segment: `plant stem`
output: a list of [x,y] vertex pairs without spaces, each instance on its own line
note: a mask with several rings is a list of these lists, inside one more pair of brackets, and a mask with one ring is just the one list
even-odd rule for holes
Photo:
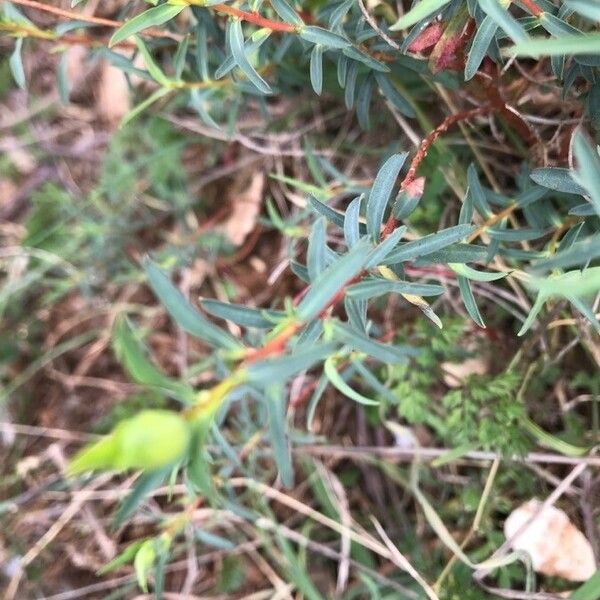
[[537,4],[535,0],[521,0],[522,3],[526,8],[533,16],[538,17],[542,16],[544,12],[542,8]]
[[297,31],[296,27],[290,24],[276,21],[266,18],[255,12],[251,12],[243,11],[225,4],[217,4],[210,7],[214,10],[240,19],[274,31],[291,33]]

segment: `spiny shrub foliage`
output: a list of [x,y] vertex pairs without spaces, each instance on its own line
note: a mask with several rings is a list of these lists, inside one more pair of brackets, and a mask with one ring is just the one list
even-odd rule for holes
[[[456,279],[465,311],[478,327],[486,327],[477,302],[478,290],[506,277],[517,279],[532,296],[534,306],[519,326],[518,336],[529,332],[548,306],[569,305],[600,331],[590,300],[600,288],[600,221],[600,159],[593,138],[600,114],[600,3],[595,0],[425,0],[378,3],[377,23],[360,0],[291,4],[286,1],[149,0],[152,6],[136,14],[128,8],[106,46],[92,48],[92,54],[104,57],[126,73],[151,81],[153,90],[124,118],[125,123],[160,105],[167,111],[189,106],[207,126],[233,136],[238,110],[251,99],[268,115],[271,96],[293,96],[307,87],[354,111],[361,127],[369,129],[375,109],[412,121],[420,112],[409,89],[440,83],[458,89],[476,78],[487,95],[478,106],[468,106],[445,120],[424,139],[410,159],[409,152],[389,153],[368,189],[356,189],[329,161],[309,155],[318,168],[346,182],[349,202],[343,211],[331,208],[322,196],[307,198],[314,216],[305,252],[291,256],[291,268],[307,287],[282,307],[263,310],[211,300],[202,301],[202,312],[189,304],[160,265],[148,258],[143,265],[149,284],[177,325],[215,350],[204,366],[220,378],[214,385],[200,391],[157,370],[125,317],[115,327],[115,351],[137,383],[163,391],[181,404],[181,411],[146,410],[119,424],[110,435],[81,451],[69,465],[72,476],[93,470],[144,470],[143,476],[118,513],[119,521],[130,515],[148,492],[179,471],[193,496],[201,496],[218,506],[227,506],[220,461],[210,454],[207,439],[218,441],[215,453],[237,460],[217,429],[233,403],[243,397],[254,399],[259,406],[282,483],[290,487],[294,476],[286,417],[290,381],[310,369],[317,379],[308,408],[308,429],[323,391],[331,385],[350,401],[385,410],[398,404],[398,394],[381,375],[391,365],[401,365],[409,373],[418,348],[384,341],[370,310],[380,296],[396,294],[441,328],[442,323],[427,299],[445,293],[439,274]],[[546,55],[553,86],[562,86],[563,97],[578,102],[582,125],[572,133],[570,166],[536,168],[525,161],[521,174],[507,190],[487,189],[472,164],[467,171],[467,191],[456,223],[418,238],[409,233],[408,220],[429,186],[418,170],[432,143],[449,128],[470,119],[486,127],[487,119],[501,119],[526,143],[532,134],[524,120],[498,96],[496,77],[515,56],[531,61]],[[509,402],[519,383],[511,374],[462,394],[456,391],[445,398],[446,431],[461,431],[457,442],[514,453],[524,442],[505,448],[502,427],[518,428],[524,410]],[[20,53],[32,37],[59,41],[74,28],[92,33],[97,24],[80,21],[41,31],[16,9],[6,1],[1,28],[17,37],[10,63],[17,84],[27,86]],[[182,518],[158,537],[134,544],[118,561],[134,560],[142,588],[152,565],[161,563],[186,521]],[[404,404],[399,414],[427,423],[426,406],[412,410]],[[496,411],[486,430],[476,433],[481,410]],[[235,322],[246,333],[237,339],[219,321]],[[335,248],[326,241],[333,228],[339,231]],[[145,68],[132,62],[139,55]]]

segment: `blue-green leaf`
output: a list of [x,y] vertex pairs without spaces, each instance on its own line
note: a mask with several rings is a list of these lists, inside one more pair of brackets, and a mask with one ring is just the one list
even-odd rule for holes
[[282,20],[290,24],[299,27],[305,26],[303,21],[295,10],[284,0],[269,0],[272,7]]
[[266,359],[262,361],[251,364],[246,370],[247,376],[249,381],[266,386],[280,381],[284,381],[299,372],[309,369],[316,363],[333,353],[337,347],[335,342],[313,344],[306,348],[302,348],[296,351],[292,354],[281,357]]
[[381,228],[386,208],[387,207],[400,171],[408,155],[407,153],[403,153],[393,155],[386,161],[377,174],[369,195],[366,206],[366,212],[367,230],[372,239],[376,242],[380,240]]
[[362,299],[366,300],[389,293],[410,294],[424,296],[432,296],[439,295],[444,293],[444,289],[441,285],[420,283],[396,280],[389,280],[377,278],[369,278],[348,287],[347,296],[353,299]]
[[340,35],[317,26],[305,26],[298,31],[301,38],[309,42],[322,45],[328,48],[343,49],[351,46],[350,42]]
[[313,89],[317,95],[320,95],[322,91],[323,77],[323,66],[322,62],[323,52],[323,45],[315,44],[311,53],[310,60],[310,78]]
[[587,195],[597,214],[600,216],[600,158],[596,149],[587,139],[581,131],[577,131],[574,138],[573,145],[573,149],[577,164],[576,170],[574,175],[578,183],[587,190]]
[[252,84],[260,91],[265,94],[271,94],[272,90],[265,80],[258,74],[247,58],[244,43],[241,21],[235,18],[231,23],[230,32],[230,48],[236,63]]
[[541,56],[572,55],[591,55],[600,53],[600,33],[588,33],[581,35],[560,36],[560,38],[537,38],[521,42],[512,47],[507,49],[508,54],[537,58]]
[[360,240],[348,253],[332,264],[312,283],[310,289],[301,301],[298,307],[298,315],[304,321],[308,321],[317,316],[346,284],[362,271],[368,259],[370,244],[365,240]]
[[456,273],[464,278],[476,281],[487,282],[495,281],[503,278],[509,275],[509,272],[485,272],[476,270],[464,264],[458,263],[448,263],[448,267]]
[[523,27],[510,13],[508,9],[510,3],[497,0],[478,0],[478,3],[483,12],[491,18],[514,42],[527,42],[529,37]]
[[23,42],[23,37],[18,37],[15,43],[15,47],[9,59],[9,65],[11,72],[16,84],[22,89],[26,89],[26,81],[21,54]]
[[167,311],[181,328],[211,345],[232,350],[242,348],[241,344],[231,336],[204,317],[190,304],[179,290],[175,287],[171,281],[158,267],[155,263],[147,258],[144,262],[144,268],[152,288],[156,295],[165,307]]
[[469,281],[466,277],[458,276],[458,281],[461,297],[469,315],[478,326],[485,328],[485,324],[477,306]]
[[312,281],[323,272],[327,264],[326,249],[326,221],[323,216],[315,221],[311,229],[308,246],[307,257],[307,265],[309,276]]
[[390,28],[391,31],[395,31],[407,28],[424,19],[431,16],[440,11],[450,0],[422,0],[417,3],[395,23]]
[[549,189],[565,193],[581,195],[587,193],[584,188],[574,181],[571,170],[565,168],[549,167],[535,169],[530,175],[531,179],[539,185]]
[[470,80],[477,72],[485,56],[497,30],[497,23],[487,14],[483,21],[478,27],[474,36],[473,41],[468,53],[464,75],[466,81]]
[[146,68],[154,80],[162,86],[167,86],[171,83],[169,78],[167,77],[156,63],[147,48],[142,39],[137,35],[135,39],[136,44],[143,58]]
[[114,33],[110,39],[109,46],[110,47],[147,28],[161,25],[177,16],[185,7],[185,5],[179,5],[164,4],[147,10],[126,22],[118,29]]
[[375,72],[375,78],[381,93],[391,104],[403,114],[408,117],[411,118],[415,117],[415,112],[413,107],[409,102],[396,88],[385,75],[379,72]]
[[269,440],[281,480],[284,486],[289,489],[293,486],[294,472],[292,464],[287,432],[286,408],[287,408],[286,395],[282,384],[267,386],[265,399],[267,406],[269,436]]
[[427,235],[422,238],[401,245],[387,256],[384,262],[389,265],[413,259],[423,255],[432,253],[442,249],[461,240],[470,234],[475,228],[471,225],[463,224],[448,228],[432,234]]
[[399,241],[406,231],[406,226],[401,226],[396,229],[380,244],[372,250],[365,268],[368,269],[372,268],[380,264],[397,245]]
[[354,198],[347,208],[345,213],[343,222],[344,236],[346,243],[349,248],[358,242],[360,235],[359,216],[360,218],[360,207],[363,196],[361,196]]
[[210,299],[202,299],[200,302],[205,310],[210,314],[219,318],[224,319],[245,327],[260,328],[270,328],[279,320],[283,319],[286,315],[284,311],[270,310],[264,310],[252,308],[237,304],[226,303]]

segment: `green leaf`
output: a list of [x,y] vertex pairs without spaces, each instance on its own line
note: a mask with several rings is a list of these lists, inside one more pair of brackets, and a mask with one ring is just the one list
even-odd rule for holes
[[242,348],[241,344],[227,333],[209,321],[189,304],[185,298],[166,275],[149,259],[145,259],[144,268],[149,280],[151,287],[170,315],[182,329],[215,347],[233,350]]
[[231,541],[223,537],[210,532],[205,531],[195,526],[194,529],[194,536],[201,542],[207,545],[212,546],[219,549],[229,551],[233,550],[235,546]]
[[118,29],[115,32],[110,39],[109,46],[110,47],[147,28],[161,25],[177,16],[185,8],[185,4],[181,5],[162,4],[162,5],[155,7],[143,12],[125,23]]
[[315,221],[311,229],[308,242],[307,261],[307,266],[310,279],[312,281],[323,272],[326,267],[327,262],[326,227],[326,219],[323,216]]
[[142,113],[144,110],[163,97],[169,94],[172,90],[166,87],[164,87],[157,90],[147,98],[128,112],[123,118],[119,126],[121,129]]
[[427,235],[419,239],[401,245],[387,256],[385,260],[385,264],[395,264],[438,251],[459,241],[467,236],[474,230],[474,226],[466,224],[462,224],[448,228],[432,234]]
[[171,84],[171,80],[167,77],[156,63],[147,48],[143,41],[139,36],[135,36],[135,42],[143,58],[146,67],[149,73],[156,82],[163,86],[168,86]]
[[485,324],[479,310],[468,280],[466,277],[458,276],[457,280],[458,280],[460,294],[466,309],[469,315],[478,326],[485,328]]
[[360,208],[362,200],[364,196],[362,194],[361,196],[354,198],[348,206],[344,215],[343,224],[344,236],[347,246],[350,248],[356,244],[360,237]]
[[488,14],[484,19],[477,29],[473,38],[473,41],[468,53],[464,75],[466,81],[470,80],[477,72],[485,56],[497,30],[497,24]]
[[376,406],[380,403],[379,402],[366,397],[352,389],[343,379],[337,371],[335,365],[333,356],[325,360],[324,369],[325,375],[330,382],[336,389],[349,398],[363,405]]
[[269,0],[272,7],[282,20],[290,24],[295,26],[300,27],[304,26],[304,22],[295,10],[284,0]]
[[333,321],[332,326],[336,339],[340,339],[354,350],[364,353],[386,364],[398,364],[406,362],[408,356],[414,356],[418,353],[414,348],[405,346],[406,347],[395,346],[388,344],[384,344],[370,338],[360,333],[354,329],[338,321]]
[[530,175],[531,179],[539,185],[549,189],[565,193],[581,195],[587,193],[584,188],[574,181],[571,170],[565,168],[549,167],[535,169]]
[[143,473],[135,483],[132,489],[122,501],[114,517],[114,526],[119,527],[136,511],[147,496],[164,482],[167,477],[172,470],[171,466],[163,469]]
[[366,300],[389,293],[408,294],[423,296],[432,296],[439,295],[444,293],[444,289],[441,285],[418,283],[403,281],[394,281],[376,278],[370,278],[350,286],[347,290],[348,297],[357,300]]
[[231,51],[237,65],[256,88],[264,94],[271,94],[272,90],[265,80],[258,74],[247,58],[244,45],[244,39],[242,29],[241,21],[235,18],[231,23],[230,30],[230,34],[229,38]]
[[460,243],[449,246],[441,250],[426,254],[415,260],[415,265],[420,265],[434,263],[461,263],[481,261],[486,258],[488,250],[485,246],[482,246]]
[[590,201],[599,217],[600,215],[600,158],[595,147],[593,147],[581,131],[577,131],[574,137],[573,144],[573,149],[577,164],[575,175],[577,182],[585,188]]
[[273,383],[285,380],[299,372],[304,371],[310,368],[316,363],[323,359],[334,352],[336,347],[336,343],[330,342],[331,343],[314,344],[307,348],[296,351],[293,354],[277,358],[273,358],[254,363],[247,367],[246,372],[248,381],[261,384],[265,387]]
[[414,118],[416,115],[414,108],[410,103],[397,89],[382,72],[375,72],[375,78],[381,93],[399,112],[410,118]]
[[113,347],[117,357],[133,380],[137,383],[170,391],[184,401],[190,403],[193,398],[194,392],[192,388],[163,374],[147,359],[140,343],[135,337],[126,318],[118,318],[113,329]]
[[[600,600],[600,570],[598,570],[592,577],[569,596],[570,600]],[[584,0],[587,2],[590,0]],[[600,12],[600,5],[599,10]]]
[[287,406],[286,399],[287,397],[283,386],[280,384],[267,387],[266,392],[266,399],[268,419],[269,435],[269,439],[275,460],[281,480],[284,486],[289,489],[293,488],[294,472],[292,464],[287,432],[287,427],[286,410]]
[[328,48],[339,49],[347,48],[351,46],[350,42],[340,35],[317,26],[305,26],[299,30],[299,36],[303,39],[314,44],[319,44]]
[[366,212],[367,230],[373,241],[378,242],[381,235],[381,228],[386,208],[390,199],[400,171],[409,153],[394,154],[386,161],[378,172],[368,197],[366,207]]
[[23,42],[23,37],[18,37],[15,43],[15,47],[9,59],[9,65],[11,72],[16,84],[22,89],[26,90],[26,81],[21,54]]
[[362,50],[353,46],[348,47],[343,49],[344,55],[354,60],[364,64],[375,72],[386,73],[390,72],[390,67],[376,59]]
[[380,244],[371,251],[368,262],[365,266],[366,270],[372,268],[380,264],[396,246],[406,231],[406,226],[401,226],[396,229]]
[[113,559],[97,571],[96,575],[100,576],[111,572],[118,568],[131,562],[135,556],[140,547],[145,543],[146,539],[142,539],[132,543],[126,547],[124,551],[119,554]]
[[57,86],[61,103],[66,106],[69,104],[70,92],[70,86],[68,78],[68,49],[62,55],[57,68]]
[[518,43],[514,46],[510,47],[506,51],[509,55],[526,56],[537,58],[543,56],[580,55],[600,54],[600,33],[587,33],[582,35],[577,35],[563,36],[559,38],[537,38]]
[[224,319],[245,327],[260,328],[271,328],[278,321],[285,317],[286,313],[282,311],[261,309],[256,309],[237,304],[226,303],[210,299],[201,299],[200,301],[204,309],[210,314],[219,318]]
[[520,23],[516,21],[509,12],[508,8],[510,3],[503,0],[477,0],[478,4],[485,14],[491,18],[514,42],[521,43],[528,43],[529,37]]
[[471,280],[486,282],[496,281],[509,275],[509,272],[484,272],[476,270],[464,264],[456,263],[448,263],[448,267],[461,276]]
[[474,207],[485,219],[489,219],[494,214],[487,201],[484,190],[479,180],[476,169],[472,163],[468,168],[467,175],[469,188],[469,193],[473,201]]
[[348,253],[332,264],[312,283],[310,289],[301,301],[298,307],[298,314],[302,321],[309,321],[318,315],[347,283],[362,271],[368,259],[370,246],[367,240],[362,239],[358,242]]
[[[600,22],[600,0],[564,0],[565,5],[593,22]],[[575,596],[571,597],[575,599]]]
[[188,48],[189,44],[189,37],[187,34],[183,39],[178,45],[176,53],[174,58],[173,63],[175,71],[175,78],[180,79],[184,69],[186,61]]
[[156,559],[156,554],[153,539],[149,539],[143,543],[135,555],[134,564],[137,582],[140,588],[144,593],[148,593],[148,585],[147,581],[148,575],[153,566]]
[[450,0],[422,0],[416,4],[395,23],[390,28],[391,31],[396,31],[410,27],[419,21],[429,17],[440,11]]
[[313,48],[310,58],[310,78],[313,89],[317,95],[321,95],[323,80],[323,66],[322,62],[323,50],[323,46],[316,44]]

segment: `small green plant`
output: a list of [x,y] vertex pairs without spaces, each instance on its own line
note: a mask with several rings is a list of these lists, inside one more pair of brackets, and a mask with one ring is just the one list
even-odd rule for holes
[[[149,173],[158,195],[186,204],[177,150],[159,165],[144,155],[182,142],[160,119],[149,117],[151,135],[131,141],[127,127],[150,112],[195,114],[210,133],[260,146],[235,127],[245,106],[255,106],[269,128],[277,100],[292,102],[307,87],[342,111],[354,112],[361,129],[384,132],[392,120],[425,130],[413,148],[393,138],[385,148],[367,148],[380,159],[366,182],[343,174],[331,159],[305,145],[305,156],[312,183],[279,173],[274,177],[304,193],[307,207],[287,222],[269,207],[272,226],[290,238],[290,265],[302,291],[264,309],[202,298],[198,308],[179,291],[172,274],[189,256],[170,246],[143,259],[144,278],[175,324],[213,352],[193,372],[207,374],[203,384],[165,374],[150,358],[132,320],[118,319],[113,332],[115,353],[133,381],[174,402],[171,408],[147,408],[120,421],[107,436],[80,451],[70,463],[70,476],[98,470],[143,472],[117,514],[118,523],[129,517],[152,490],[177,476],[186,484],[186,507],[162,523],[156,536],[131,544],[119,560],[134,563],[140,587],[146,591],[152,568],[157,597],[161,595],[162,569],[200,502],[235,512],[258,528],[274,527],[267,501],[272,488],[250,478],[229,476],[242,464],[221,430],[233,406],[252,415],[257,430],[246,443],[268,438],[267,456],[284,488],[294,484],[294,448],[302,449],[302,436],[289,428],[288,409],[292,387],[303,374],[310,378],[307,430],[328,388],[349,401],[377,410],[381,421],[392,417],[426,425],[455,451],[484,450],[509,456],[525,454],[535,441],[565,453],[582,451],[552,437],[532,421],[523,402],[524,371],[515,367],[469,378],[460,389],[440,393],[441,361],[462,357],[463,320],[447,320],[434,303],[449,290],[457,310],[477,328],[486,328],[487,311],[502,311],[514,339],[561,315],[580,315],[590,332],[600,332],[594,299],[600,290],[600,155],[589,134],[598,128],[600,39],[595,27],[600,11],[596,2],[527,0],[515,3],[493,0],[423,0],[413,3],[377,3],[377,23],[361,1],[324,2],[172,0],[133,13],[131,3],[117,22],[22,0],[5,1],[0,29],[16,38],[10,64],[17,85],[27,87],[21,54],[34,39],[49,42],[66,58],[75,33],[99,57],[147,83],[133,90],[138,102],[124,118],[103,178],[105,203],[116,215],[103,244],[117,231],[119,241],[138,215],[119,199],[135,192],[140,168]],[[568,140],[570,163],[547,167],[548,149],[528,120],[509,101],[513,61],[548,55],[544,74],[586,117]],[[496,569],[522,557],[517,554],[475,563],[462,553],[423,494],[413,473],[410,489],[441,540],[470,570]],[[43,201],[30,219],[30,234],[39,244],[62,245],[61,203]],[[507,143],[521,160],[496,173],[467,127],[470,122]],[[280,554],[299,594],[313,598],[323,597],[303,571],[289,541],[277,533]],[[382,300],[394,297],[405,312],[418,311],[424,323],[402,336],[381,317]],[[72,27],[40,28],[23,15],[20,4],[73,20]],[[458,89],[451,114],[431,122],[431,90],[439,90],[436,102]],[[400,561],[422,596],[438,597],[423,577]],[[461,129],[469,151],[453,152],[445,136]],[[385,544],[370,542],[370,550],[383,558],[398,558]],[[114,178],[113,170],[130,153],[136,159]],[[240,486],[256,492],[252,498],[231,500]],[[203,533],[209,544],[228,548],[226,540]],[[68,99],[69,85],[61,69],[59,80],[62,96]],[[39,222],[49,218],[57,223],[56,232],[46,232]],[[439,199],[451,191],[457,197],[448,210]],[[360,527],[344,526],[342,534],[360,538]],[[109,39],[97,32],[99,26],[114,29]],[[235,337],[223,322],[236,325],[241,334]],[[279,119],[274,134],[286,129]]]

